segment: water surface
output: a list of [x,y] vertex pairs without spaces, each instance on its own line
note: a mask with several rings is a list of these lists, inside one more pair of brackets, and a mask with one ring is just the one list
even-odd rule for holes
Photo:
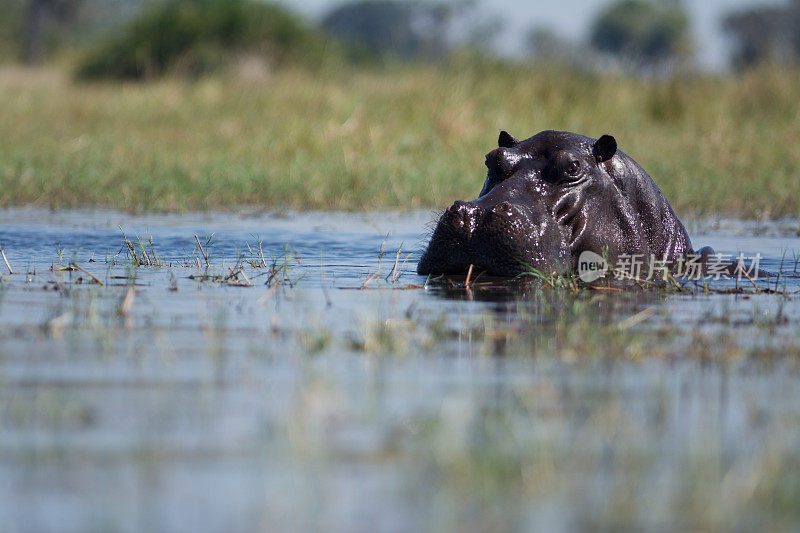
[[[325,530],[337,531],[464,530],[573,530],[577,528],[795,528],[800,525],[800,405],[797,256],[800,252],[797,220],[765,224],[724,220],[689,223],[693,242],[731,255],[761,253],[763,269],[782,273],[767,292],[744,294],[690,293],[632,290],[614,294],[544,290],[536,285],[486,288],[428,282],[414,271],[433,213],[360,213],[129,215],[115,211],[0,210],[0,242],[14,271],[0,282],[0,531]],[[160,267],[134,266],[125,252],[122,237],[152,241]],[[73,263],[103,281],[102,287],[84,271],[63,269]],[[259,242],[267,267],[247,263],[261,257]],[[244,275],[224,279],[244,264]]]

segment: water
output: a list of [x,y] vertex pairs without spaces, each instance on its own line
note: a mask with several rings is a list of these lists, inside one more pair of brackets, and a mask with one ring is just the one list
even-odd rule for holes
[[[670,294],[633,290],[620,294],[556,291],[517,285],[470,289],[426,282],[414,272],[432,213],[188,215],[128,215],[111,211],[0,210],[0,242],[15,273],[0,282],[0,531],[328,530],[333,531],[479,530],[572,530],[577,528],[796,529],[800,522],[800,346],[795,253],[800,253],[797,220],[757,225],[734,221],[691,223],[693,242],[726,253],[763,254],[762,268],[783,274],[777,283],[780,294]],[[122,234],[150,238],[163,266],[134,268],[122,253]],[[253,260],[258,241],[270,268],[245,266],[245,275],[222,280],[244,260]],[[93,283],[86,272],[61,270],[73,262],[105,283]],[[203,245],[210,266],[197,247],[195,234]],[[282,282],[266,285],[272,271]]]

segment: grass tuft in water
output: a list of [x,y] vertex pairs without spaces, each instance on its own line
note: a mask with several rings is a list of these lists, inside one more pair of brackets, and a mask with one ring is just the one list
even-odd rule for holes
[[134,267],[160,267],[164,265],[164,262],[157,254],[154,247],[152,235],[148,235],[143,238],[137,234],[134,240],[130,240],[120,225],[119,229],[122,234],[123,243],[121,249],[112,259],[112,263],[118,255],[123,254],[125,260],[130,262]]

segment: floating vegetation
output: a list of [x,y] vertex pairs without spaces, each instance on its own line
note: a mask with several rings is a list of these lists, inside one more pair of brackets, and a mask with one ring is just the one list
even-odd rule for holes
[[370,284],[374,282],[381,281],[388,283],[394,289],[400,289],[404,290],[421,288],[421,285],[409,285],[399,286],[398,283],[410,258],[413,254],[410,252],[404,254],[402,248],[402,243],[394,254],[393,267],[384,275],[382,271],[383,261],[385,252],[384,248],[389,236],[387,234],[380,246],[378,253],[378,263],[376,272],[369,274],[360,287],[342,287],[345,289],[356,288],[363,289],[367,289]]
[[786,296],[799,293],[800,289],[790,289],[787,283],[787,275],[793,275],[796,271],[788,272],[781,267],[776,274],[764,273],[757,279],[746,276],[743,281],[736,277],[716,279],[711,276],[697,278],[677,277],[667,271],[662,278],[648,279],[610,272],[604,277],[592,282],[585,282],[575,272],[556,272],[546,273],[527,265],[525,272],[512,279],[488,276],[482,271],[476,271],[471,264],[467,276],[428,276],[425,285],[434,284],[452,289],[475,290],[494,290],[504,287],[514,287],[526,283],[536,283],[544,289],[562,290],[573,293],[585,291],[615,292],[620,293],[632,290],[649,291],[665,294],[727,294],[736,295],[759,294],[776,294]]
[[160,267],[164,265],[163,261],[157,254],[154,247],[152,235],[148,235],[144,239],[137,234],[134,241],[128,238],[121,226],[118,226],[123,238],[123,243],[121,249],[115,256],[110,259],[110,263],[114,264],[117,257],[122,254],[124,258],[136,267]]
[[4,262],[9,274],[12,275],[14,274],[13,270],[6,257],[2,247],[2,244],[0,244],[0,255],[2,258],[3,262]]

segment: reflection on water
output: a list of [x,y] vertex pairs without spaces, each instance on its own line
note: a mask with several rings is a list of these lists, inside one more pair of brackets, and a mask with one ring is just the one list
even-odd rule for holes
[[[593,527],[638,529],[795,528],[800,524],[800,391],[796,252],[800,253],[796,222],[755,229],[735,223],[694,228],[693,241],[727,253],[762,253],[766,270],[785,272],[778,282],[785,295],[672,294],[634,290],[617,293],[553,291],[531,284],[458,287],[426,282],[413,273],[430,214],[174,215],[134,216],[112,212],[63,212],[19,209],[0,211],[0,244],[16,274],[0,282],[0,529],[4,531],[317,530],[350,531],[575,529]],[[150,237],[162,267],[134,268],[125,260],[121,227],[129,239]],[[270,268],[247,264],[259,243],[266,264],[283,266],[277,282]],[[106,283],[101,287],[81,271],[59,270],[73,261]],[[250,286],[229,273],[241,264]],[[210,267],[196,247],[202,242]]]

